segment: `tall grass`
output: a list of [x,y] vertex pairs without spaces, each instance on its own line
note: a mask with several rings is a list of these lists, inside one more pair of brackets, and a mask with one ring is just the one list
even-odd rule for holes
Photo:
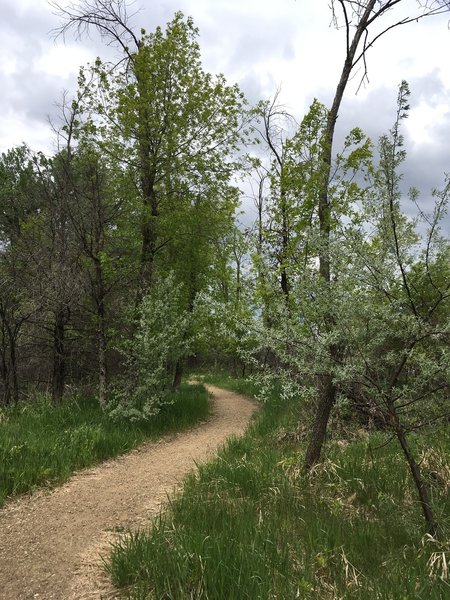
[[[445,542],[433,542],[423,537],[423,523],[414,488],[402,456],[395,445],[384,445],[383,434],[354,431],[345,439],[337,436],[329,441],[324,462],[308,476],[302,474],[299,467],[303,450],[301,431],[297,427],[302,406],[283,403],[274,396],[243,438],[231,440],[215,461],[203,466],[186,480],[183,491],[149,529],[127,536],[114,547],[108,567],[116,586],[126,587],[130,599],[154,598],[227,600],[288,598],[315,599],[443,600],[450,591],[444,564],[450,557],[450,549]],[[445,531],[449,534],[450,508],[447,485],[439,470],[449,469],[444,460],[450,455],[450,439],[438,430],[412,440],[417,449],[433,446],[434,465],[429,471],[433,502]],[[242,389],[243,384],[228,383],[228,387]]]
[[7,497],[23,493],[37,486],[52,485],[65,481],[75,470],[97,463],[107,458],[126,452],[149,438],[155,438],[167,432],[185,428],[206,417],[208,413],[208,394],[202,385],[183,385],[174,394],[172,403],[164,406],[163,410],[150,421],[142,424],[134,424],[127,421],[112,421],[100,408],[97,401],[92,398],[85,398],[68,400],[57,406],[52,405],[45,397],[0,412],[0,507]]

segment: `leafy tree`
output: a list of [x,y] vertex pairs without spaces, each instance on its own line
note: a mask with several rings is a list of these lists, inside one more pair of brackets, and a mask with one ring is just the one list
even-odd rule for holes
[[[356,65],[363,64],[364,70],[363,81],[367,76],[367,53],[384,34],[398,27],[425,17],[445,13],[450,9],[448,2],[419,1],[417,13],[411,16],[404,16],[395,21],[386,22],[386,16],[398,5],[403,4],[402,0],[366,0],[362,2],[350,0],[332,0],[331,8],[336,27],[341,25],[338,15],[338,7],[341,12],[345,34],[346,53],[343,66],[328,115],[322,142],[318,211],[320,227],[320,239],[319,273],[326,287],[330,285],[332,274],[330,243],[332,224],[331,214],[332,210],[329,182],[331,174],[335,127],[346,87]],[[304,464],[306,471],[319,459],[331,410],[336,398],[336,391],[331,374],[324,373],[319,382],[321,400],[318,407]],[[339,347],[331,346],[330,351],[334,360],[339,360]],[[332,329],[334,325],[332,319],[327,317],[325,321],[327,328]]]
[[107,396],[108,370],[107,355],[111,330],[117,319],[117,315],[111,315],[112,295],[117,296],[121,278],[132,278],[132,270],[129,265],[124,265],[122,260],[123,242],[119,236],[124,234],[119,227],[126,211],[126,201],[117,186],[115,174],[91,145],[79,144],[72,166],[73,190],[73,202],[70,208],[70,219],[76,236],[80,245],[84,291],[86,298],[83,304],[86,308],[87,313],[92,315],[90,320],[96,340],[98,364],[99,401],[102,406],[106,404]]
[[51,387],[53,402],[60,402],[63,398],[67,372],[67,335],[72,323],[73,311],[80,297],[81,291],[80,271],[78,267],[80,252],[80,247],[72,229],[69,214],[69,207],[72,200],[72,186],[67,166],[72,160],[71,148],[67,147],[52,157],[46,157],[41,153],[34,158],[37,174],[37,191],[40,207],[39,213],[34,219],[29,221],[27,231],[27,242],[30,249],[29,255],[36,273],[35,284],[38,288],[41,300],[39,325],[43,330],[51,346],[52,362]]
[[[436,536],[438,528],[418,462],[415,458],[407,440],[407,432],[447,415],[444,405],[449,390],[450,356],[448,349],[448,309],[450,282],[447,269],[436,280],[434,260],[439,263],[449,250],[448,240],[439,236],[438,226],[448,201],[448,185],[443,193],[438,195],[435,213],[430,221],[430,229],[424,240],[425,252],[416,244],[420,239],[400,209],[400,176],[397,170],[405,157],[400,129],[401,122],[407,115],[409,90],[405,81],[399,87],[396,121],[388,136],[381,136],[379,145],[380,163],[376,179],[377,184],[369,201],[372,219],[375,213],[377,226],[376,235],[365,248],[358,248],[358,240],[364,240],[364,232],[360,230],[357,235],[352,235],[350,249],[356,257],[348,276],[363,274],[365,286],[360,280],[353,283],[354,297],[348,304],[352,312],[344,317],[339,313],[339,323],[346,323],[346,335],[349,356],[346,361],[348,370],[343,376],[343,380],[357,386],[374,413],[378,415],[399,442],[409,466],[417,488],[428,532]],[[418,284],[420,280],[429,290],[426,295],[420,294]]]
[[[138,299],[152,286],[156,256],[174,236],[164,231],[164,220],[186,203],[187,198],[194,194],[203,194],[205,189],[218,188],[218,200],[221,195],[220,187],[227,186],[236,166],[232,153],[237,149],[245,119],[244,99],[237,86],[228,86],[223,76],[213,77],[202,69],[198,42],[198,32],[190,18],[186,19],[178,12],[164,33],[160,27],[150,35],[143,30],[139,38],[132,33],[122,12],[126,5],[122,2],[103,3],[94,1],[61,11],[66,20],[63,30],[71,26],[84,27],[87,23],[97,28],[122,48],[125,69],[113,70],[98,59],[90,77],[81,76],[81,86],[89,89],[86,110],[97,116],[92,125],[95,135],[101,137],[101,148],[116,159],[128,165],[141,201],[141,226],[142,244]],[[132,42],[133,50],[125,45],[124,38]]]
[[30,151],[25,145],[10,150],[2,155],[0,161],[0,345],[1,363],[0,370],[3,387],[2,393],[3,403],[8,404],[11,400],[18,401],[20,392],[19,372],[22,359],[19,345],[21,340],[25,343],[24,327],[34,314],[40,299],[30,292],[29,246],[27,236],[28,222],[38,214],[39,208],[36,195],[36,175]]
[[255,343],[252,333],[254,326],[254,312],[253,289],[248,264],[249,243],[246,234],[235,228],[226,234],[212,246],[217,254],[210,273],[209,284],[198,296],[196,306],[195,332],[196,350],[205,360],[210,361],[216,367],[220,364],[232,369],[237,376],[239,368],[244,377],[246,370],[246,361],[242,360],[244,348],[250,349]]
[[[231,180],[239,166],[236,155],[245,134],[245,125],[248,119],[245,100],[237,86],[229,86],[222,75],[214,77],[203,70],[197,41],[198,33],[191,19],[177,13],[164,32],[161,28],[149,34],[142,30],[140,36],[135,35],[128,24],[125,2],[115,1],[106,3],[94,1],[81,3],[60,11],[65,20],[62,31],[75,26],[81,34],[86,26],[94,26],[110,41],[117,44],[122,53],[122,60],[114,68],[98,60],[94,66],[80,75],[80,91],[85,133],[100,152],[121,166],[123,177],[134,191],[129,200],[130,222],[136,223],[137,216],[141,242],[135,305],[139,311],[140,301],[172,271],[182,287],[186,310],[193,312],[196,295],[207,286],[207,277],[214,257],[209,248],[233,226],[233,216],[239,198]],[[181,358],[175,369],[173,384],[177,386],[181,378],[183,362]]]
[[[408,85],[404,82],[400,85],[395,123],[389,134],[381,137],[379,143],[379,163],[376,169],[370,162],[370,144],[358,129],[350,133],[334,165],[334,178],[330,185],[333,224],[329,241],[333,265],[333,278],[326,287],[317,275],[317,258],[320,251],[320,222],[314,221],[302,234],[316,253],[294,273],[290,312],[281,302],[274,304],[275,316],[271,327],[261,329],[257,356],[259,360],[265,348],[271,354],[271,370],[286,396],[300,395],[314,406],[318,379],[326,375],[331,377],[339,402],[363,413],[367,424],[371,422],[389,432],[399,442],[417,488],[428,532],[436,536],[439,531],[418,461],[408,441],[408,432],[447,417],[446,400],[448,396],[450,360],[448,349],[450,285],[447,267],[437,274],[438,265],[444,265],[449,249],[448,240],[439,232],[439,222],[445,212],[448,200],[448,183],[443,191],[435,192],[436,208],[432,216],[427,218],[430,232],[422,237],[401,211],[400,167],[405,156],[400,126],[408,111]],[[368,178],[367,187],[362,187],[353,180],[356,172],[361,182]],[[412,190],[409,197],[415,200],[418,193]],[[327,319],[332,319],[333,328],[327,327]]]

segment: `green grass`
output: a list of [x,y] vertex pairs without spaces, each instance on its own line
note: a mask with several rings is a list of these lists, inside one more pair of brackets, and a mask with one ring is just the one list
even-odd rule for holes
[[253,381],[246,379],[232,377],[229,373],[225,372],[208,373],[196,372],[191,375],[192,377],[199,381],[234,391],[241,394],[253,397],[258,396],[258,386]]
[[[129,535],[114,547],[108,567],[115,585],[125,588],[129,598],[139,599],[150,598],[229,600],[290,598],[311,599],[444,600],[450,592],[449,582],[441,581],[443,551],[450,560],[450,546],[426,541],[422,519],[415,492],[403,459],[395,444],[372,450],[384,441],[383,435],[375,433],[370,438],[363,432],[354,431],[345,440],[336,436],[328,442],[324,462],[309,476],[302,475],[299,466],[304,448],[300,435],[283,435],[296,429],[303,407],[283,403],[276,396],[269,401],[244,437],[231,440],[216,460],[199,468],[198,473],[187,478],[182,492],[148,530]],[[411,440],[417,451],[433,444],[434,448],[423,461],[424,470],[429,472],[433,505],[449,540],[450,501],[440,474],[450,453],[450,441],[443,431],[435,431]],[[221,378],[204,379],[242,392],[247,384]]]
[[167,432],[185,428],[208,416],[208,394],[202,385],[182,385],[174,394],[173,403],[166,405],[160,413],[144,424],[135,424],[125,421],[114,422],[100,408],[97,401],[92,398],[68,400],[56,407],[44,398],[0,411],[0,507],[7,497],[27,492],[37,486],[52,485],[65,481],[75,470],[92,465],[110,457],[126,452],[149,438],[155,438]]

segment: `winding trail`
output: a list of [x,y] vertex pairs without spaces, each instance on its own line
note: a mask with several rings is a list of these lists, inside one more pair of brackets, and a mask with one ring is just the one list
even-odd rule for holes
[[130,453],[78,473],[62,486],[50,492],[41,492],[9,502],[0,512],[0,600],[54,599],[67,600],[107,599],[117,597],[102,567],[101,557],[107,555],[110,543],[118,539],[121,531],[145,526],[151,516],[158,513],[168,494],[172,494],[186,474],[195,468],[195,464],[210,459],[229,436],[242,434],[256,408],[256,403],[240,395],[211,386],[206,386],[213,395],[212,414],[209,419],[188,431],[166,437],[155,443],[147,443]]

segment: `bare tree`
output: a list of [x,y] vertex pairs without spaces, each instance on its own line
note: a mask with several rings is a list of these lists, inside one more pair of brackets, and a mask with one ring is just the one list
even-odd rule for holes
[[292,222],[288,196],[288,177],[286,173],[286,142],[289,130],[294,123],[294,119],[283,106],[278,103],[280,91],[278,89],[272,100],[265,103],[261,103],[259,112],[262,123],[259,133],[269,153],[271,163],[266,169],[262,164],[259,168],[259,185],[258,194],[255,198],[255,205],[258,211],[258,250],[260,257],[263,243],[262,226],[262,215],[264,199],[264,187],[267,180],[271,190],[271,205],[272,213],[269,223],[270,231],[277,237],[277,252],[276,261],[279,269],[281,290],[287,304],[289,303],[289,296],[291,286],[287,266],[289,259],[289,249],[292,232]]
[[48,3],[54,9],[54,13],[62,19],[62,25],[52,31],[55,37],[64,36],[73,31],[78,39],[88,36],[93,26],[107,45],[118,47],[124,54],[124,59],[133,61],[136,51],[140,48],[141,42],[130,26],[130,21],[139,11],[130,12],[129,8],[134,4],[125,0],[82,0],[64,6],[55,0]]

